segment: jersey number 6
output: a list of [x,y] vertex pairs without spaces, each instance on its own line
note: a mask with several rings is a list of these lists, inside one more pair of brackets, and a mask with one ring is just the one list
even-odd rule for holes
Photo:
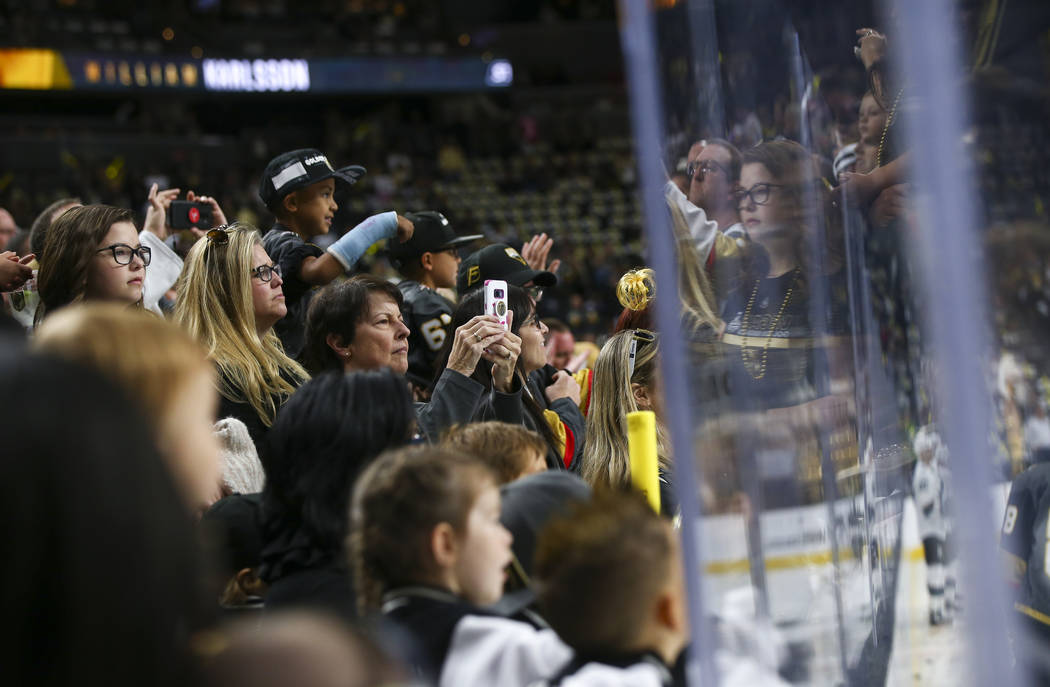
[[447,314],[443,313],[440,317],[428,320],[421,325],[421,331],[424,339],[431,350],[436,351],[440,349],[444,343],[447,335],[445,327],[451,322],[451,317]]

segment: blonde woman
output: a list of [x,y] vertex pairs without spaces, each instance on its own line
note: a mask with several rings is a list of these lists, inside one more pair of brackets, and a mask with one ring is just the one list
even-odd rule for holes
[[[108,377],[134,401],[150,424],[159,450],[166,460],[184,499],[192,510],[202,510],[218,498],[221,478],[217,440],[212,430],[218,400],[214,388],[215,374],[201,346],[176,326],[149,312],[112,303],[91,303],[70,306],[53,313],[38,327],[33,346],[37,349],[92,368]],[[120,446],[121,437],[113,437],[114,446]]]
[[244,422],[257,447],[272,424],[279,408],[308,377],[307,371],[285,354],[272,326],[287,313],[279,267],[274,265],[263,248],[258,231],[252,226],[235,223],[212,230],[191,249],[178,282],[175,318],[195,339],[203,344],[219,373],[220,417],[232,416]]
[[626,415],[637,410],[652,410],[656,416],[659,471],[662,510],[665,515],[673,515],[677,507],[671,486],[671,459],[663,422],[662,385],[659,370],[659,349],[657,335],[645,329],[628,329],[613,335],[602,348],[595,364],[590,406],[586,421],[586,442],[583,453],[581,476],[595,489],[631,489],[631,474]]

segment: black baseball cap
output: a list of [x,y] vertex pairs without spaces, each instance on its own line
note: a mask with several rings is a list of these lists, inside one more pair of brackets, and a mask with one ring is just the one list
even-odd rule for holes
[[482,235],[457,236],[444,214],[434,211],[420,211],[403,215],[413,223],[414,229],[412,237],[404,243],[389,242],[388,246],[389,256],[394,266],[400,269],[408,259],[420,256],[427,252],[438,252],[459,247],[482,238]]
[[551,272],[532,269],[518,251],[506,244],[493,244],[483,248],[464,259],[460,265],[457,276],[457,291],[462,295],[484,284],[485,280],[496,279],[506,280],[510,285],[522,287],[530,281],[537,286],[548,288],[557,284],[557,276]]
[[514,557],[512,572],[528,585],[533,572],[533,561],[539,536],[545,525],[555,516],[562,515],[575,504],[588,502],[592,494],[591,487],[576,474],[563,470],[547,470],[514,481],[501,486],[501,510],[500,521],[513,535],[512,550]]
[[351,185],[366,173],[365,167],[353,165],[338,169],[333,168],[326,156],[318,150],[309,148],[285,152],[272,159],[267,165],[260,181],[259,196],[268,209],[292,192],[328,178]]

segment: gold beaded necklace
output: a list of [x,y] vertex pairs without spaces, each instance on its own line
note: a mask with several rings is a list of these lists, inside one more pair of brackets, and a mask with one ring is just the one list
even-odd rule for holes
[[[800,275],[800,268],[796,267],[784,298],[775,318],[771,324],[769,333],[762,348],[760,363],[756,366],[754,362],[755,354],[748,348],[750,314],[760,286],[761,279],[756,279],[754,288],[747,304],[741,325],[742,343],[740,351],[744,366],[754,380],[759,380],[765,377],[768,355],[768,351],[778,324],[791,298],[794,287]],[[758,372],[757,376],[754,371],[757,366]]]
[[896,112],[903,94],[903,87],[898,91],[888,115],[886,124],[883,129],[880,139],[880,142],[877,150],[876,167],[881,167],[884,147],[889,130],[894,120]]

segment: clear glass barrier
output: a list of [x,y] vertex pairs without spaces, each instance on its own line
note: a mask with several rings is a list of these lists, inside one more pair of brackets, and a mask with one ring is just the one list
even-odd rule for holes
[[657,0],[620,6],[648,249],[659,297],[625,322],[651,321],[660,330],[665,409],[660,418],[673,444],[673,483],[681,504],[695,633],[693,675],[740,685],[759,675],[793,684],[987,684],[1009,677],[1022,683],[1042,669],[1050,623],[1044,556],[1050,533],[1040,463],[1050,455],[1050,363],[1046,345],[1050,312],[1048,134],[1048,8],[1037,2],[816,3],[799,0]]

